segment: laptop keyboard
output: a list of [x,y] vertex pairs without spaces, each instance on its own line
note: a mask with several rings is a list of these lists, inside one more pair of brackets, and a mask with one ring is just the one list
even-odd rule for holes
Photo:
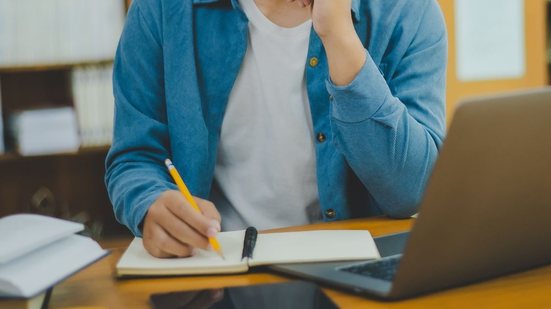
[[388,281],[392,281],[393,280],[398,267],[397,267],[401,259],[402,255],[395,255],[375,261],[368,262],[345,267],[339,270],[349,272],[356,274]]

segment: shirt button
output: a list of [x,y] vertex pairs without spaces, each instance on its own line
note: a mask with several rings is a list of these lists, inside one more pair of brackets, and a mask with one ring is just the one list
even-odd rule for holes
[[315,67],[319,64],[319,59],[316,57],[312,57],[311,59],[310,57],[309,63],[310,67],[314,68]]
[[320,132],[320,133],[317,134],[317,141],[320,143],[322,143],[326,141],[326,137],[325,134],[324,134]]
[[326,218],[330,219],[334,219],[336,216],[336,211],[333,209],[327,209],[325,212],[325,214]]
[[329,101],[332,102],[334,101],[334,99],[333,95],[329,95]]

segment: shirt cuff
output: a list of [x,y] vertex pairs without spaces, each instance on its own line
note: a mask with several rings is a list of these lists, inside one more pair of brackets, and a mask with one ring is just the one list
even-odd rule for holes
[[149,196],[143,200],[131,210],[134,212],[130,215],[132,220],[129,225],[131,231],[135,237],[143,237],[143,228],[142,224],[148,211],[151,206],[156,200],[162,192],[157,193]]
[[330,99],[332,103],[332,117],[340,121],[349,123],[360,122],[371,118],[392,95],[387,83],[378,67],[374,62],[366,50],[367,56],[365,64],[355,78],[350,84],[343,86],[334,85],[329,78],[326,82],[326,88],[330,95]]

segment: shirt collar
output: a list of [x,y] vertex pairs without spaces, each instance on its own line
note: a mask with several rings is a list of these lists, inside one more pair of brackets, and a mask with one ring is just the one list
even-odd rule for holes
[[[195,4],[209,4],[213,3],[222,2],[231,3],[232,7],[235,8],[238,6],[238,0],[193,0],[194,5]],[[354,17],[355,21],[360,21],[360,16],[361,18],[360,11],[360,6],[361,0],[352,0],[352,13]]]

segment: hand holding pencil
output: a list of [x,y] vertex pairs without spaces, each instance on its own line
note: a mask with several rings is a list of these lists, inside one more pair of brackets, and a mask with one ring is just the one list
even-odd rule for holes
[[210,244],[215,237],[220,230],[220,216],[214,205],[210,202],[196,197],[190,197],[199,211],[188,201],[182,192],[174,190],[163,192],[149,209],[144,220],[143,235],[144,246],[148,252],[154,256],[163,258],[174,257],[186,257],[192,255],[193,249],[198,248],[209,250],[216,249],[215,245]]
[[[197,212],[201,213],[201,210],[195,201],[181,177],[175,167],[172,163],[170,159],[166,159],[165,164],[168,169],[170,174],[174,180],[178,187],[180,191],[184,196],[185,198],[190,204]],[[223,258],[222,250],[215,236],[213,233],[208,233],[209,241],[211,247]],[[218,232],[220,229],[218,227]]]

